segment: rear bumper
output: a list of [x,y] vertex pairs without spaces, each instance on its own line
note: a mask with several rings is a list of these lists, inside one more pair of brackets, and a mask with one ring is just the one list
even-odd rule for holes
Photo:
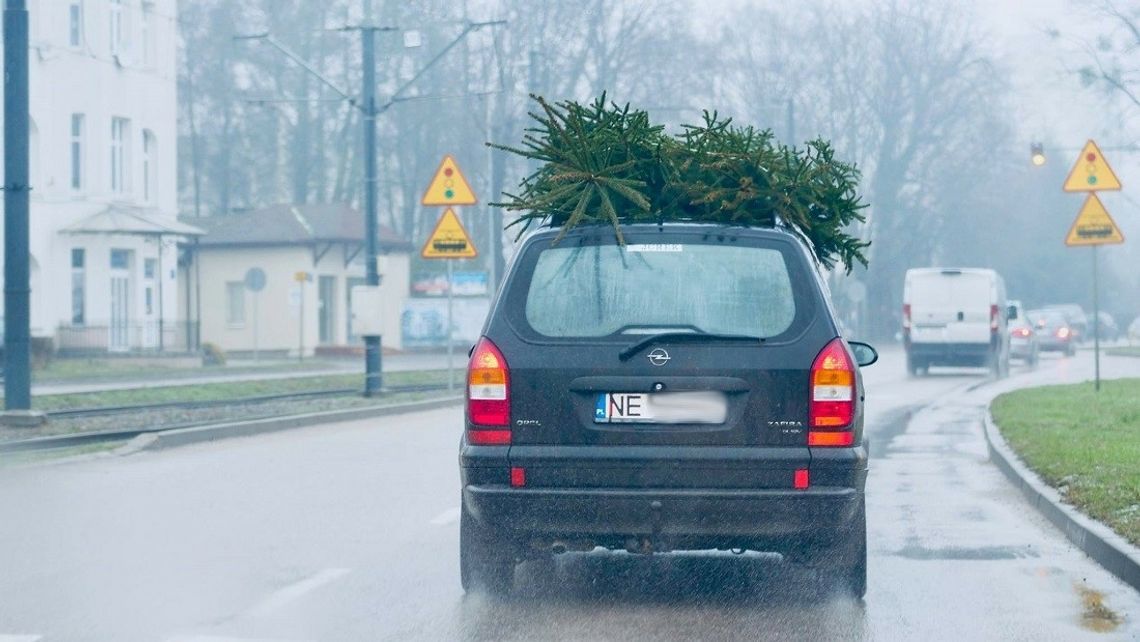
[[1041,351],[1068,351],[1072,349],[1073,341],[1067,338],[1065,339],[1054,338],[1052,337],[1047,339],[1043,339],[1039,341],[1039,347]]
[[1037,350],[1036,344],[1026,339],[1011,339],[1010,344],[1010,356],[1016,358],[1030,358]]
[[950,365],[984,365],[992,352],[993,348],[992,343],[910,343],[907,347],[907,354],[911,359],[931,363]]
[[840,535],[856,516],[864,495],[854,488],[823,487],[800,490],[733,490],[579,489],[517,488],[488,485],[467,485],[463,490],[464,505],[476,520],[513,539],[543,538],[593,538],[599,545],[615,547],[627,538],[652,537],[669,543],[670,548],[750,547],[783,550],[831,540]]

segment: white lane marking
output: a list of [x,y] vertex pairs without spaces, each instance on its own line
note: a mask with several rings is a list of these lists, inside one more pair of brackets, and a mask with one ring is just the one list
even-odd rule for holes
[[284,587],[271,594],[251,609],[248,614],[256,616],[265,616],[296,600],[304,595],[317,589],[348,574],[351,569],[343,568],[327,568],[309,577]]
[[438,515],[429,522],[433,525],[442,526],[458,521],[460,517],[460,510],[457,506],[446,510]]
[[0,634],[0,642],[36,642],[42,639],[42,635],[26,635],[4,634]]

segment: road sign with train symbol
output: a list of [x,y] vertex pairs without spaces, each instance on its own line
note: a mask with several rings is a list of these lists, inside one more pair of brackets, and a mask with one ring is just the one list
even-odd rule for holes
[[1066,239],[1066,246],[1082,246],[1112,244],[1119,244],[1124,242],[1124,236],[1095,193],[1090,193],[1072,226]]
[[447,208],[437,223],[432,233],[427,240],[421,251],[421,256],[426,259],[440,259],[473,258],[477,257],[477,251],[470,237],[456,215],[453,209]]

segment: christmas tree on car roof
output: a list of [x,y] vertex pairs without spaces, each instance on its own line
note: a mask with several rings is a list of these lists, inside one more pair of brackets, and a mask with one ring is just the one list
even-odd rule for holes
[[650,120],[648,112],[607,102],[604,94],[589,105],[570,101],[554,102],[532,95],[541,110],[530,114],[537,125],[527,129],[520,146],[489,145],[539,162],[538,168],[521,182],[516,193],[503,193],[507,200],[492,204],[520,214],[508,226],[521,226],[520,235],[537,222],[561,226],[563,233],[583,223],[612,223],[618,242],[623,244],[620,223],[684,221],[760,227],[784,226],[807,242],[818,261],[829,268],[842,261],[849,272],[856,262],[866,265],[863,249],[870,245],[845,231],[850,224],[863,221],[861,196],[857,192],[859,173],[853,165],[837,160],[829,142],[817,139],[797,148],[777,143],[770,130],[734,126],[731,120],[706,111],[700,125],[683,125],[680,134],[672,135]]

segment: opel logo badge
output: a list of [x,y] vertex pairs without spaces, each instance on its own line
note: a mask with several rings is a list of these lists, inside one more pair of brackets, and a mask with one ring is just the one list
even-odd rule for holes
[[661,348],[656,348],[648,353],[647,356],[651,364],[655,366],[664,366],[671,358],[667,351]]

